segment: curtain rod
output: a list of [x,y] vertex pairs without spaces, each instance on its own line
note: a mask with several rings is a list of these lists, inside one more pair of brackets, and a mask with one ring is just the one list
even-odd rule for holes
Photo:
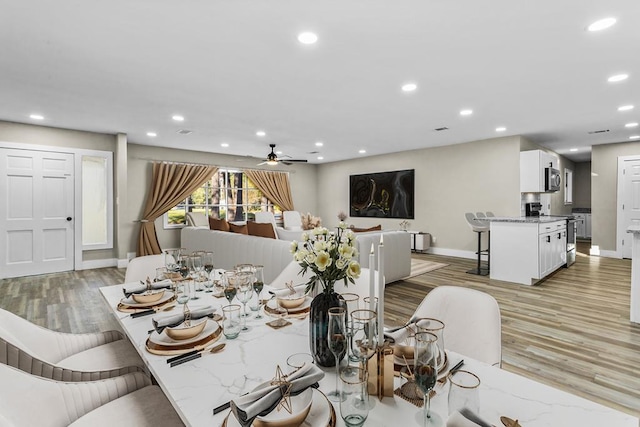
[[202,163],[184,162],[180,162],[161,160],[143,157],[131,156],[131,158],[139,160],[145,160],[154,163],[162,163],[184,165],[207,166],[212,166],[225,169],[237,169],[248,170],[269,171],[280,172],[294,174],[297,172],[294,170],[270,169],[263,169],[248,167],[237,166],[221,165]]

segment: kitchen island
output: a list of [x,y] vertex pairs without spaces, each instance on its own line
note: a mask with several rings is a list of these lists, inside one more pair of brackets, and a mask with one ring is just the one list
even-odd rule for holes
[[567,225],[565,216],[540,216],[538,217],[499,217],[487,218],[490,223],[490,234],[491,260],[490,279],[512,282],[527,285],[533,285],[559,268],[566,264]]
[[630,321],[636,323],[640,323],[640,225],[634,224],[627,228],[627,233],[631,233],[633,235],[632,246],[632,269],[631,286],[630,309]]

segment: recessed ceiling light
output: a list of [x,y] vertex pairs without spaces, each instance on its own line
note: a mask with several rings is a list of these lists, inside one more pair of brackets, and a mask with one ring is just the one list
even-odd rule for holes
[[261,137],[262,137],[266,136],[266,132],[262,130],[260,130],[256,132],[256,136]]
[[413,83],[407,83],[402,86],[402,91],[407,92],[412,92],[416,90],[417,88],[417,84]]
[[230,146],[229,145],[229,144],[225,142],[224,142],[220,144],[222,148],[223,147],[225,148]]
[[498,127],[494,130],[497,132],[502,132],[506,131],[506,127]]
[[320,147],[324,146],[323,145],[323,142],[319,141],[318,140],[315,144],[315,146]]
[[611,76],[607,79],[609,83],[610,82],[617,82],[625,80],[629,77],[628,74],[619,74]]
[[317,160],[322,160],[325,158],[323,156],[319,156],[318,155]]
[[185,118],[183,116],[179,115],[173,115],[172,118],[175,121],[181,122],[185,120]]
[[317,42],[318,38],[318,37],[315,33],[309,32],[303,32],[298,35],[298,41],[303,44],[313,44]]
[[587,27],[588,31],[599,31],[610,27],[616,23],[616,19],[611,17],[607,18],[605,18],[597,21],[593,23]]
[[465,116],[473,114],[473,110],[469,109],[465,109],[460,111],[460,115]]
[[640,135],[633,135],[628,138],[631,140],[633,140],[640,139]]
[[625,127],[630,128],[637,127],[638,125],[638,123],[636,122],[633,122],[625,124]]
[[31,114],[29,117],[34,120],[44,120],[44,116],[43,116],[39,114]]
[[362,149],[360,149],[359,152],[361,154],[365,154],[366,152],[366,150]]
[[572,152],[576,152],[579,150],[576,148],[572,148],[568,151]]
[[628,111],[634,109],[634,106],[632,105],[623,105],[625,106],[620,106],[618,109],[618,111]]
[[153,132],[147,132],[146,135],[150,137],[156,137],[157,135],[157,133]]

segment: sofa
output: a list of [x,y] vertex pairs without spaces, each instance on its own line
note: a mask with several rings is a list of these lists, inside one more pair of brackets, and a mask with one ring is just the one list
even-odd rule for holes
[[[264,266],[264,279],[266,284],[271,284],[287,266],[292,271],[300,268],[295,265],[290,266],[293,260],[290,250],[291,241],[274,239],[215,230],[198,227],[184,227],[181,233],[181,246],[188,251],[205,250],[214,252],[214,264],[217,268],[230,269],[241,263],[259,264]],[[372,244],[375,244],[376,262],[377,267],[377,247],[380,241],[380,236],[384,235],[385,275],[385,283],[390,283],[409,276],[411,268],[410,234],[399,231],[378,231],[365,233],[356,233],[356,244],[359,254],[359,261],[362,268],[369,268],[369,256]]]

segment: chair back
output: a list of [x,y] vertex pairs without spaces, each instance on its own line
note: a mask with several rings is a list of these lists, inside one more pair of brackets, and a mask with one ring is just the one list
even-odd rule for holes
[[156,276],[156,269],[165,266],[165,254],[161,254],[157,255],[149,255],[133,258],[129,263],[126,270],[124,282],[127,283],[131,283],[141,281],[145,281],[147,277],[153,280]]
[[188,226],[203,227],[209,227],[209,223],[208,218],[206,214],[201,212],[186,212],[186,223]]
[[452,286],[439,286],[428,293],[416,310],[413,316],[435,318],[445,323],[444,338],[445,348],[495,366],[501,366],[501,323],[500,310],[496,300],[487,293],[468,288]]
[[495,214],[491,211],[487,211],[486,213],[486,217],[495,217]]
[[302,229],[302,218],[300,212],[296,211],[283,211],[283,217],[284,227],[286,230],[301,231]]
[[[358,294],[360,298],[359,302],[360,308],[369,308],[364,306],[363,298],[370,296],[370,288],[369,281],[370,269],[362,267],[360,276],[356,279],[354,284],[349,282],[345,287],[344,281],[341,280],[335,283],[334,291],[338,293],[353,293]],[[374,279],[374,296],[378,296],[378,285],[377,272],[374,271],[375,278]]]
[[260,211],[262,212],[256,212],[255,215],[255,222],[258,223],[268,223],[272,224],[274,234],[278,239],[277,226],[276,221],[273,213],[268,211],[264,212]]
[[465,218],[468,224],[474,232],[483,232],[489,230],[489,226],[487,221],[482,221],[478,219],[474,213],[468,212],[465,214]]

